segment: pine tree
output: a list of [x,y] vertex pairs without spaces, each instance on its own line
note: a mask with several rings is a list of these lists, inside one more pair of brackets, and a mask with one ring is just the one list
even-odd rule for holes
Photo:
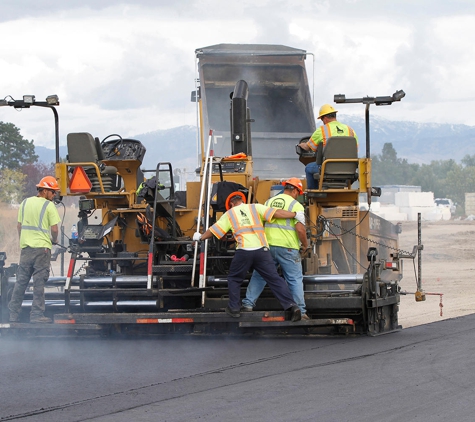
[[38,157],[35,153],[35,149],[33,141],[29,141],[23,138],[16,126],[11,123],[0,122],[0,170],[6,169],[15,170],[20,169],[23,165],[37,162]]

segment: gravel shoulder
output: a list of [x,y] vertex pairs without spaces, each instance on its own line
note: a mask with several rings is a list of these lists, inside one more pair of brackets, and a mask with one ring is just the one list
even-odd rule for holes
[[[426,300],[422,302],[416,302],[413,294],[416,289],[416,278],[412,261],[404,259],[404,277],[401,283],[402,290],[412,293],[402,297],[400,306],[399,321],[403,328],[425,324],[475,313],[475,221],[450,220],[449,221],[427,222],[422,223],[421,237],[423,246],[422,256],[422,287],[426,294]],[[413,246],[417,244],[418,235],[416,222],[403,222],[400,237],[400,249],[412,251]],[[440,305],[440,295],[433,295],[428,293],[435,293],[442,294],[442,309]],[[417,259],[415,263],[417,269]]]

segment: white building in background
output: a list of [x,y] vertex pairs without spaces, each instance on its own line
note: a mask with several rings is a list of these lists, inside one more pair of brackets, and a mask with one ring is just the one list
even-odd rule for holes
[[[450,209],[445,207],[439,207],[435,204],[433,192],[421,192],[421,186],[392,185],[381,186],[381,197],[372,197],[371,210],[374,213],[389,221],[416,221],[420,212],[422,221],[430,221],[449,220],[451,217]],[[368,209],[368,203],[360,203],[360,209]]]
[[475,215],[475,193],[465,193],[465,213],[467,216],[471,216]]

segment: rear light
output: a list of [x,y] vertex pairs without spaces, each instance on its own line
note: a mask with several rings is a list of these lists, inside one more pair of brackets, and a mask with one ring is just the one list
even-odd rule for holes
[[267,317],[263,316],[265,317],[262,317],[262,321],[265,322],[278,322],[285,321],[285,317],[283,316]]
[[400,270],[399,269],[398,264],[398,262],[392,261],[390,262],[386,262],[385,265],[385,269],[396,271]]
[[68,319],[62,320],[58,319],[53,321],[55,322],[53,323],[58,324],[74,324],[76,323],[75,319]]

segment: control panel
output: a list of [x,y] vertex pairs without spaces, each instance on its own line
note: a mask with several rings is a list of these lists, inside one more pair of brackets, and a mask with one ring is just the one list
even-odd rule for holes
[[141,142],[137,140],[131,139],[115,139],[101,143],[104,154],[104,158],[107,160],[138,160],[141,164],[146,151],[145,146]]
[[214,163],[213,166],[213,173],[215,173],[219,174],[220,170],[220,166],[221,164],[221,169],[222,173],[244,173],[246,168],[246,162],[244,161],[223,161],[220,165],[218,163]]

